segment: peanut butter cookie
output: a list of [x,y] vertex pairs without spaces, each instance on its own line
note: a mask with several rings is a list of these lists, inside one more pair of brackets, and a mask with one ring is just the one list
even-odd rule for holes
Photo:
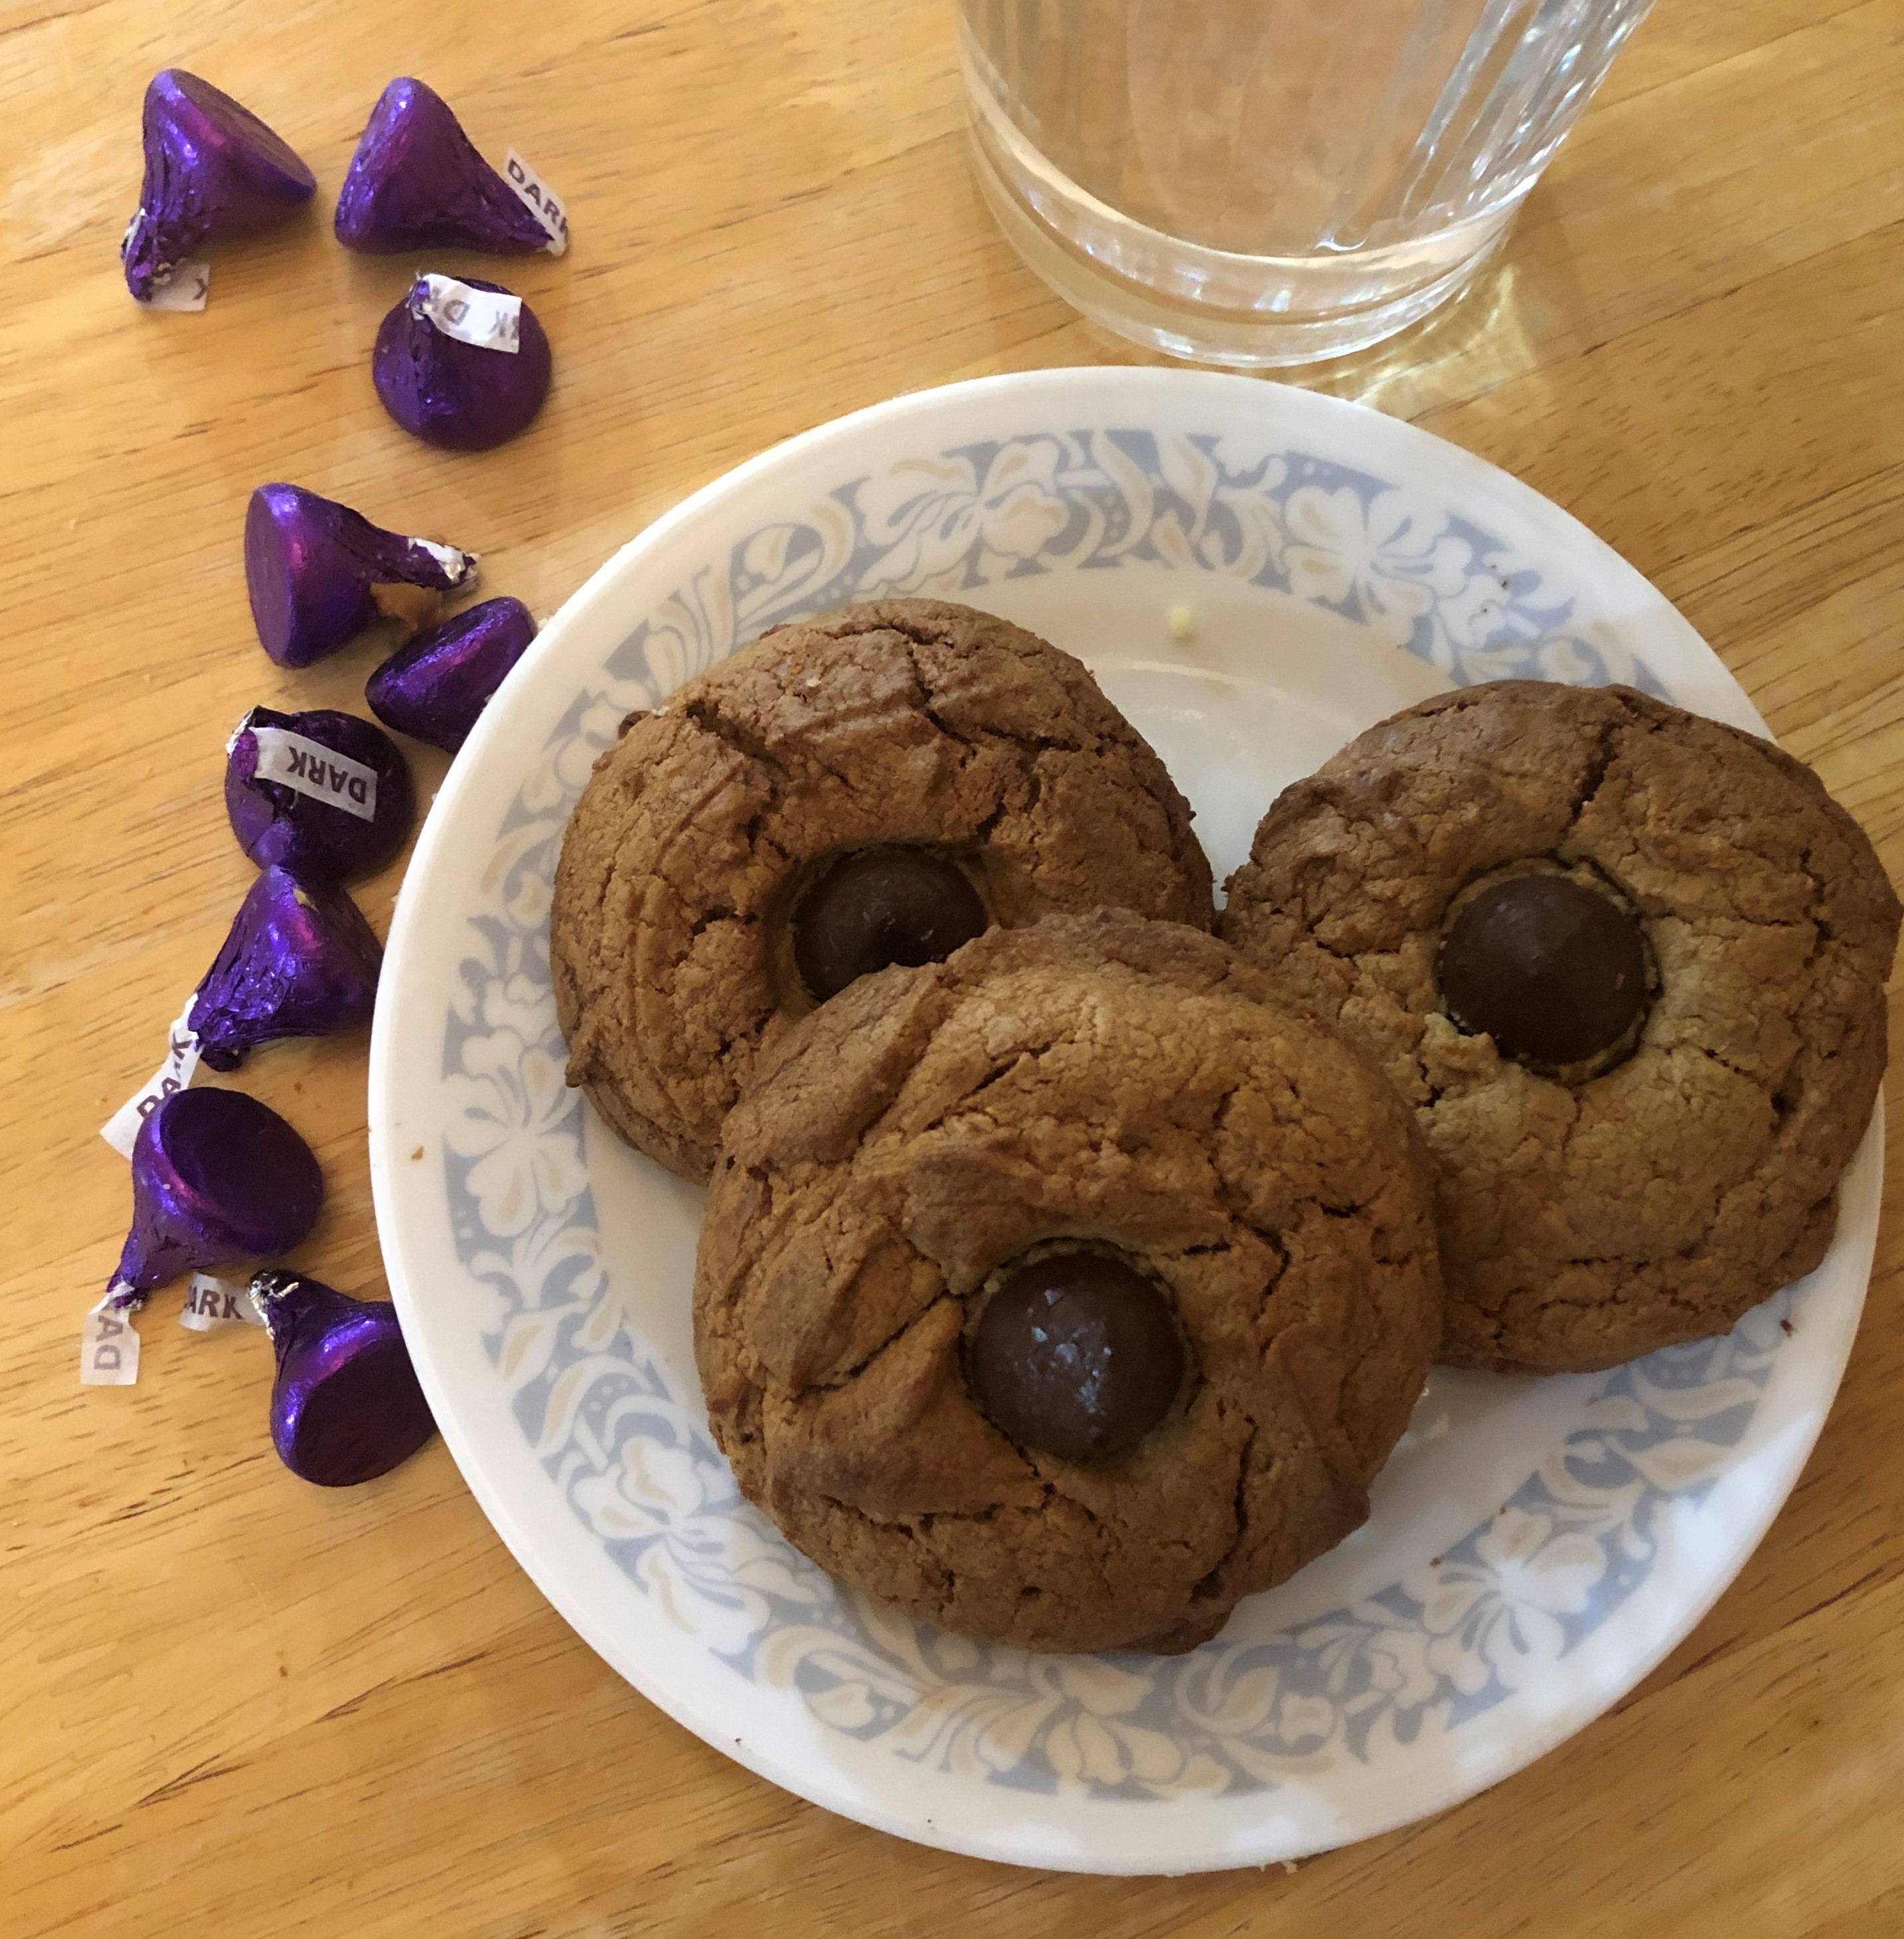
[[1221,933],[1303,1006],[1371,1052],[1413,1109],[1437,1162],[1442,1262],[1449,1292],[1443,1356],[1458,1364],[1555,1371],[1598,1369],[1666,1344],[1724,1332],[1750,1307],[1820,1262],[1836,1222],[1836,1186],[1867,1123],[1886,1061],[1885,985],[1899,930],[1899,906],[1867,838],[1806,766],[1764,741],[1629,689],[1504,680],[1436,697],[1370,730],[1278,799],[1258,829],[1250,860],[1231,879]]
[[938,965],[869,976],[786,1030],[726,1125],[703,1229],[695,1295],[695,1347],[714,1432],[744,1490],[806,1554],[868,1594],[947,1628],[1037,1650],[1187,1649],[1217,1632],[1239,1598],[1283,1580],[1364,1519],[1369,1486],[1407,1423],[1435,1348],[1440,1306],[1428,1158],[1408,1113],[1373,1067],[1337,1039],[1266,1003],[1269,981],[1215,939],[1188,928],[1104,912],[988,933]]
[[1036,636],[970,607],[903,598],[862,604],[771,632],[628,723],[618,744],[601,757],[570,822],[556,876],[551,924],[553,979],[570,1076],[627,1140],[687,1178],[707,1177],[720,1128],[758,1057],[795,1018],[872,968],[937,960],[984,929],[1109,905],[1208,928],[1213,917],[1209,866],[1191,830],[1191,810],[1152,750],[1105,697],[1081,663]]

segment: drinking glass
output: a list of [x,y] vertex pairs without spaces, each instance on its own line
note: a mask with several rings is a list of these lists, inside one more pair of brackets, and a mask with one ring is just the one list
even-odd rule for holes
[[1251,368],[1310,361],[1373,344],[1460,293],[1487,257],[1652,0],[960,0],[960,41],[979,181],[1001,225],[1033,270],[1080,311],[1127,338],[1180,356]]

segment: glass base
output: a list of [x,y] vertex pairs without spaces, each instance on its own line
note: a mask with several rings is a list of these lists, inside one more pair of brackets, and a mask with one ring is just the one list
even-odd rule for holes
[[1396,248],[1362,250],[1333,257],[1250,257],[1176,242],[1117,214],[1044,165],[1029,166],[1015,140],[1001,149],[975,111],[971,151],[980,190],[1008,240],[1045,284],[1090,320],[1130,342],[1181,358],[1242,369],[1280,368],[1342,356],[1379,342],[1461,294],[1503,240],[1522,196],[1452,229]]

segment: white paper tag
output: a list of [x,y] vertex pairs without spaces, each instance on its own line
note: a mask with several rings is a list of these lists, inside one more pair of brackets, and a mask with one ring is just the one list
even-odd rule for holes
[[143,306],[154,310],[200,312],[205,309],[211,272],[209,265],[202,260],[192,260],[178,263],[165,282],[154,287]]
[[564,204],[541,178],[523,157],[512,147],[507,151],[503,178],[545,229],[550,239],[546,246],[549,253],[560,257],[568,246],[568,224]]
[[166,1060],[145,1085],[102,1127],[101,1136],[121,1157],[129,1159],[141,1123],[166,1096],[190,1086],[199,1062],[199,1044],[186,1023],[196,994],[195,990],[169,1030]]
[[375,819],[377,778],[375,769],[288,729],[262,725],[251,729],[259,749],[255,778],[283,785],[305,796],[330,804],[367,821]]
[[515,354],[519,351],[522,299],[514,295],[478,290],[446,275],[431,274],[421,277],[422,294],[419,304],[413,297],[413,306],[446,336],[474,346]]
[[245,1286],[199,1271],[192,1276],[180,1314],[180,1326],[195,1332],[208,1332],[240,1323],[263,1329],[265,1322],[253,1305]]
[[[200,260],[191,260],[177,263],[163,282],[152,288],[141,307],[178,312],[199,312],[205,309],[210,275],[209,265]],[[143,205],[135,212],[121,237],[119,251],[122,263],[129,251],[147,214]]]
[[139,1340],[129,1311],[109,1311],[110,1291],[88,1312],[82,1328],[80,1377],[82,1386],[129,1386],[135,1383],[139,1357]]
[[452,583],[449,589],[458,590],[473,582],[478,572],[478,556],[449,545],[419,537],[410,541],[429,554],[441,566]]

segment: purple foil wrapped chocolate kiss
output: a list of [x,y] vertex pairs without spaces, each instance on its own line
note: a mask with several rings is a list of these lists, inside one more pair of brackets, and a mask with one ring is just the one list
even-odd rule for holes
[[[552,367],[549,340],[527,303],[521,303],[513,351],[470,342],[447,333],[432,317],[439,300],[433,278],[422,275],[384,318],[373,348],[372,373],[378,396],[395,422],[425,443],[452,450],[481,450],[498,446],[525,428],[540,409],[549,390]],[[462,289],[518,301],[499,285],[470,277],[461,280]]]
[[246,714],[228,743],[224,794],[231,825],[242,851],[260,867],[277,863],[306,880],[344,881],[373,873],[400,851],[414,820],[415,795],[408,764],[400,749],[379,727],[354,715],[326,708],[286,714],[259,706]]
[[408,632],[436,619],[445,593],[468,590],[479,577],[478,558],[455,547],[383,530],[348,507],[294,485],[277,482],[257,487],[248,502],[245,534],[245,558],[250,604],[260,643],[272,660],[286,667],[303,667],[342,647],[381,619],[394,619]]
[[479,603],[417,637],[379,667],[367,685],[366,697],[372,709],[387,726],[453,753],[459,750],[491,698],[536,635],[537,625],[526,606],[514,598],[502,597]]
[[339,193],[334,217],[335,235],[345,247],[360,252],[386,254],[412,249],[463,247],[498,254],[527,254],[551,248],[552,236],[534,212],[472,145],[448,105],[427,85],[412,78],[391,81],[372,111]]
[[266,1271],[253,1277],[249,1296],[271,1335],[278,1368],[271,1402],[271,1435],[277,1453],[291,1472],[318,1485],[342,1487],[369,1481],[396,1467],[431,1438],[435,1426],[415,1375],[394,1309],[387,1303],[358,1301],[312,1279],[287,1271]]
[[217,956],[201,983],[187,1018],[187,1027],[198,1039],[202,1062],[214,1070],[236,1069],[251,1049],[272,1040],[331,1034],[370,1021],[382,953],[375,933],[347,894],[329,883],[300,881],[287,869],[273,865],[262,871],[245,897]]
[[283,1254],[300,1243],[315,1222],[324,1197],[321,1173],[310,1147],[282,1118],[245,1093],[202,1086],[174,1093],[156,1106],[141,1125],[131,1154],[133,1216],[119,1265],[108,1289],[108,1304],[115,1310],[136,1310],[154,1289],[188,1271],[206,1270]]
[[120,252],[127,287],[135,300],[148,303],[170,280],[178,265],[205,242],[253,233],[275,226],[309,200],[315,189],[315,178],[299,156],[267,126],[233,99],[187,72],[169,68],[157,74],[146,90],[142,114],[144,172],[140,205],[122,241]]

